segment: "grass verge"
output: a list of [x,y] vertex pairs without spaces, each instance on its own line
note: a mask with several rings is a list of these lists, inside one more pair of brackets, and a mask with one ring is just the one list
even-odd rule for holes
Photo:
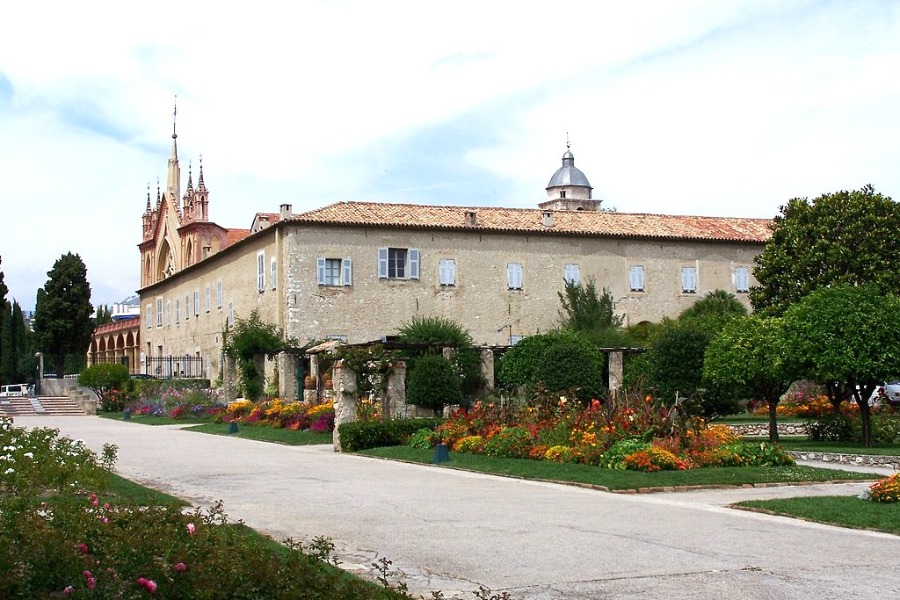
[[110,472],[108,482],[108,486],[104,494],[109,496],[118,503],[137,506],[159,506],[171,504],[182,506],[190,505],[182,499],[142,485]]
[[237,433],[229,433],[230,423],[207,423],[187,428],[188,431],[250,439],[288,445],[332,444],[333,438],[332,433],[316,433],[308,431],[295,431],[288,429],[279,429],[268,427],[260,427],[239,425]]
[[817,452],[826,452],[846,454],[872,455],[893,456],[900,456],[900,446],[896,445],[884,446],[879,446],[871,448],[866,448],[855,442],[829,442],[813,441],[803,438],[792,438],[788,437],[781,440],[781,445],[785,450],[794,451]]
[[849,528],[873,530],[900,535],[900,503],[882,503],[863,500],[854,496],[825,496],[782,499],[745,501],[732,505],[733,507],[779,515]]
[[[544,480],[600,486],[613,491],[680,486],[739,486],[766,483],[789,483],[855,480],[872,480],[877,478],[870,474],[849,472],[801,466],[769,467],[728,467],[691,469],[683,471],[664,471],[649,473],[634,471],[614,470],[579,464],[556,463],[544,461],[490,457],[463,453],[452,453],[451,463],[443,463],[450,467],[491,474],[518,477],[526,479]],[[416,449],[406,446],[397,446],[370,449],[358,452],[362,455],[427,464],[433,463],[433,451]]]

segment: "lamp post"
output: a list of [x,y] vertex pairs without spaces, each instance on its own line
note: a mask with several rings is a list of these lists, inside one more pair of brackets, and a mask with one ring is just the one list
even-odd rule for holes
[[35,395],[38,396],[41,394],[42,388],[42,382],[44,373],[43,356],[43,352],[38,352],[34,355],[38,362],[38,366],[37,367],[38,371],[35,386]]

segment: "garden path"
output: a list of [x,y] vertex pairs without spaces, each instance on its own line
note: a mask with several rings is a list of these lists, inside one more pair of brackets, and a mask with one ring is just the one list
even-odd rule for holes
[[792,599],[900,597],[900,568],[896,567],[900,537],[873,532],[857,531],[725,508],[725,504],[740,499],[809,495],[858,494],[864,483],[627,495],[471,473],[440,467],[406,464],[332,452],[330,446],[294,447],[181,431],[179,427],[156,427],[92,417],[21,417],[17,425],[58,427],[64,435],[82,439],[97,452],[106,441],[119,445],[118,471],[123,475],[204,506],[221,499],[229,516],[277,538],[309,539],[318,535],[331,536],[345,567],[371,574],[370,563],[382,556],[392,559],[415,594],[441,588],[447,597],[471,598],[480,584],[523,600],[650,598]]

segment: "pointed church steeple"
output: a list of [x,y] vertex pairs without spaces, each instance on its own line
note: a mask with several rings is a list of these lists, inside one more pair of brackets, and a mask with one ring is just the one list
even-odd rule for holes
[[180,168],[178,160],[177,149],[176,117],[177,115],[177,94],[176,99],[175,107],[173,111],[173,125],[172,144],[170,156],[168,161],[166,193],[176,207],[180,207]]
[[203,169],[203,163],[202,154],[200,154],[199,159],[199,168],[198,191],[206,191],[206,188],[204,180]]

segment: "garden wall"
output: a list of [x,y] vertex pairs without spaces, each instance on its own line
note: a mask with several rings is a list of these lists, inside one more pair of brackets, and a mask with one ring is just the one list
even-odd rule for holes
[[[769,433],[769,423],[761,422],[759,423],[733,424],[727,424],[738,436],[745,437],[768,437]],[[779,436],[802,436],[807,434],[806,423],[778,423],[777,427]]]

